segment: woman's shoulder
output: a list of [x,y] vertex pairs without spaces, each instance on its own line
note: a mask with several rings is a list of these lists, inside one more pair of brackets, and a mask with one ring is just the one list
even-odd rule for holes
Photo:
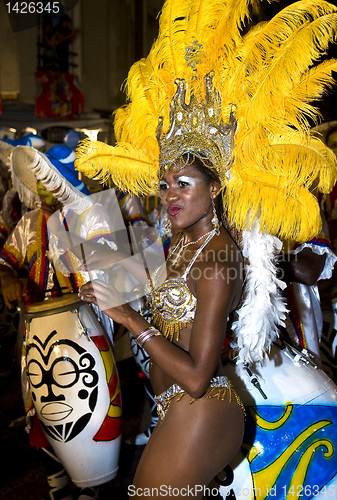
[[226,267],[229,265],[242,265],[243,261],[243,257],[241,251],[235,242],[224,228],[220,231],[220,235],[214,237],[206,248],[204,253],[205,253],[203,261],[204,261],[208,264],[212,263]]

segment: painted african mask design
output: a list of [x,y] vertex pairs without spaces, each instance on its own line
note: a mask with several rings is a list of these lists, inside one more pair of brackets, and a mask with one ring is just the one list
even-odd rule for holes
[[[117,369],[111,349],[104,332],[93,311],[89,306],[68,297],[44,302],[37,306],[45,310],[35,312],[36,304],[28,308],[26,321],[27,333],[25,341],[27,374],[35,410],[49,442],[75,484],[80,487],[107,482],[117,475],[121,436],[121,396]],[[53,305],[61,302],[60,307],[54,310],[46,310]],[[66,302],[72,300],[71,304]]]
[[[31,395],[37,414],[45,432],[49,439],[67,443],[88,429],[90,423],[90,439],[114,440],[120,433],[121,406],[119,381],[112,353],[107,341],[95,325],[90,329],[82,325],[90,325],[92,310],[87,306],[81,306],[79,314],[77,309],[40,317],[33,317],[29,326],[26,345],[26,363]],[[107,418],[112,416],[113,420],[108,424]],[[97,433],[103,437],[96,438]]]
[[41,421],[46,434],[54,439],[67,442],[74,438],[83,430],[90,420],[97,405],[99,376],[97,370],[95,358],[84,348],[70,339],[59,339],[57,330],[53,330],[47,337],[45,341],[41,341],[36,334],[27,348],[27,372],[31,387],[32,396],[34,404],[39,404]]

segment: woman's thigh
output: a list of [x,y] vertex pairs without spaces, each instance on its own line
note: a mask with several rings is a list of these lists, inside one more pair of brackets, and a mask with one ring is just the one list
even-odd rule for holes
[[169,496],[170,487],[175,498],[186,498],[189,490],[192,498],[203,498],[203,487],[208,485],[215,475],[227,465],[236,454],[242,441],[244,428],[244,420],[241,407],[234,401],[230,402],[213,399],[202,398],[190,404],[190,397],[186,394],[180,402],[173,401],[164,419],[158,423],[143,453],[136,472],[130,496],[137,498],[134,492],[143,493],[146,498],[159,498],[165,495]]

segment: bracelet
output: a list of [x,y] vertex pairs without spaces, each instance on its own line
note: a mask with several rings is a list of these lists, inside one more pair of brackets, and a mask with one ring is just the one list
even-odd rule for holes
[[144,345],[152,338],[156,336],[161,336],[161,334],[157,329],[152,326],[149,327],[139,333],[134,339],[137,344],[140,348],[144,348]]
[[152,338],[152,337],[161,335],[161,334],[157,329],[152,326],[150,326],[150,327],[140,332],[135,339],[136,342],[139,347],[143,348],[146,342]]

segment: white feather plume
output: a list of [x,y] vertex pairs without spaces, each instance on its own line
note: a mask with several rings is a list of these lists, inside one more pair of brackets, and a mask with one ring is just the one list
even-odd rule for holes
[[237,312],[238,316],[237,321],[233,323],[234,339],[232,346],[239,351],[236,361],[238,373],[242,376],[244,366],[263,361],[273,342],[279,335],[278,326],[284,326],[285,314],[287,310],[281,291],[287,286],[284,282],[277,278],[275,260],[282,248],[282,243],[278,238],[268,234],[260,233],[258,223],[254,224],[252,230],[242,232],[242,248],[243,256],[247,259],[245,293],[243,305]]
[[37,180],[39,180],[43,183],[47,190],[53,192],[54,196],[63,204],[66,205],[78,214],[82,213],[93,205],[90,197],[84,194],[73,186],[66,178],[61,175],[45,155],[37,153],[38,162],[30,164],[29,167],[34,174]]

